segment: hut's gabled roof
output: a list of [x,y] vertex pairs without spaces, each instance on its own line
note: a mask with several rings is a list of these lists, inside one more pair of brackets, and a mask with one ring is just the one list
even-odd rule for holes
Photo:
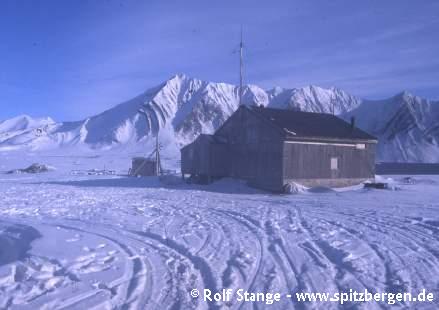
[[211,144],[213,143],[220,144],[225,142],[221,140],[221,137],[218,137],[214,135],[208,134],[199,134],[196,139],[192,142],[182,147],[182,149],[187,148],[185,147],[191,146],[197,143],[209,143]]
[[250,109],[270,122],[277,127],[284,131],[287,136],[296,137],[308,137],[333,139],[370,140],[377,140],[377,138],[354,126],[338,117],[331,114],[306,112],[290,110],[261,107],[251,107]]

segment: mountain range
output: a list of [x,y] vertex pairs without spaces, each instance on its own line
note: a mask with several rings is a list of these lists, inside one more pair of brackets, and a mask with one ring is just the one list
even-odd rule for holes
[[[28,116],[20,116],[0,122],[0,150],[28,149],[38,151],[71,147],[93,149],[129,148],[134,146],[149,144],[158,131],[166,144],[173,144],[173,151],[190,142],[200,133],[211,133],[223,123],[239,106],[239,87],[230,84],[208,82],[182,75],[176,75],[160,85],[152,88],[132,99],[94,116],[76,122],[56,122],[50,118],[34,119]],[[390,98],[377,101],[363,100],[336,88],[325,89],[315,86],[287,89],[277,87],[267,91],[255,85],[246,85],[243,90],[243,103],[249,105],[260,105],[282,109],[291,109],[322,113],[333,113],[347,120],[355,116],[357,126],[378,137],[379,141],[377,157],[377,161],[396,162],[439,162],[439,102],[430,101],[404,92]],[[139,112],[140,107],[144,109],[144,113]]]

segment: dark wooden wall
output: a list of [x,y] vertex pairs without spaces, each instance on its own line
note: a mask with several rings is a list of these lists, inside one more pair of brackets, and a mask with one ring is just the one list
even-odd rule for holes
[[200,135],[194,142],[188,145],[181,150],[181,169],[183,174],[188,174],[218,177],[222,177],[230,175],[227,163],[227,150],[225,145],[220,143],[216,143],[212,138],[205,135]]
[[228,119],[228,121],[214,134],[227,142],[226,162],[229,163],[229,176],[244,179],[254,186],[272,190],[279,190],[282,186],[282,137],[279,132],[268,123],[262,120],[252,112],[245,108],[241,108]]
[[157,170],[156,172],[157,167],[156,162],[157,161],[149,159],[140,157],[137,157],[132,159],[132,167],[130,173],[131,175],[138,176],[153,176],[157,175]]
[[230,169],[228,159],[228,152],[226,144],[212,143],[209,146],[210,161],[209,164],[209,171],[208,175],[215,177],[226,177],[230,175]]
[[203,136],[199,136],[194,142],[188,145],[181,150],[181,167],[182,173],[203,175],[207,175],[210,171],[209,166],[210,168],[210,151],[209,142]]
[[[284,179],[304,179],[353,178],[370,178],[374,177],[375,171],[375,143],[366,143],[366,149],[358,149],[348,146],[323,145],[307,144],[294,144],[285,142],[283,150],[283,167]],[[331,170],[330,162],[332,157],[338,158],[338,168],[335,172]]]

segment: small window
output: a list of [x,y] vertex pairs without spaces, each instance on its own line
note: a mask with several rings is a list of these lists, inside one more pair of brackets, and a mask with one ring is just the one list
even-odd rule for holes
[[365,144],[356,144],[356,149],[361,149],[362,150],[366,148]]
[[330,164],[331,166],[331,170],[338,170],[338,158],[336,157],[332,157],[331,160]]

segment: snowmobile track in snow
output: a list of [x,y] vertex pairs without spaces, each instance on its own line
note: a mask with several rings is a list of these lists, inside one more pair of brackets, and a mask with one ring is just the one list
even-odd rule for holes
[[[0,306],[21,309],[184,309],[264,309],[264,303],[232,302],[206,303],[189,295],[192,289],[217,291],[242,289],[251,292],[278,292],[283,295],[304,292],[333,292],[368,289],[373,292],[418,292],[423,288],[439,297],[439,192],[434,182],[411,186],[399,191],[351,191],[344,193],[312,193],[284,196],[273,195],[261,192],[234,193],[187,188],[157,188],[121,186],[95,187],[72,185],[25,183],[16,178],[10,181],[0,181],[0,226],[24,225],[42,235],[33,241],[22,260],[0,262],[0,289],[7,298]],[[387,304],[373,302],[366,304],[325,304],[324,309],[431,309],[431,304]],[[319,309],[321,305],[283,298],[273,309]]]

